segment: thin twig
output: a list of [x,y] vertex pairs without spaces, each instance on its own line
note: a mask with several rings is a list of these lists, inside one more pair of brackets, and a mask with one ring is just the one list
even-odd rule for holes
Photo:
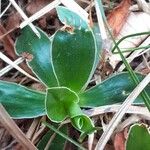
[[18,127],[15,122],[11,119],[9,115],[4,108],[0,102],[0,118],[1,118],[0,120],[3,125],[9,132],[15,139],[16,137],[16,139],[25,149],[30,150],[37,150],[37,149],[29,140],[25,135]]
[[87,22],[88,22],[88,16],[89,16],[87,12],[73,0],[67,1],[69,0],[60,0],[63,5],[67,7],[71,10],[78,14],[79,16]]
[[[28,20],[28,17],[26,15],[18,5],[15,1],[16,0],[9,0],[14,7],[18,12],[24,20]],[[36,28],[32,23],[29,23],[29,25],[34,33],[40,38],[40,34]]]
[[101,35],[102,39],[104,40],[108,39],[107,36],[106,30],[104,24],[102,15],[99,4],[98,0],[95,0],[96,16],[97,14],[98,23]]
[[22,73],[28,77],[38,82],[40,81],[26,72],[12,61],[6,56],[1,52],[0,53],[0,58],[7,63]]
[[110,122],[106,130],[102,135],[97,144],[95,150],[103,150],[110,137],[118,124],[128,109],[129,107],[142,91],[148,84],[150,81],[150,72],[139,84],[126,99],[122,105],[121,106],[119,110],[114,116]]
[[8,5],[2,13],[0,15],[0,19],[2,17],[9,8],[11,5],[11,3],[8,4]]
[[56,7],[60,4],[61,4],[60,0],[56,0],[54,1],[43,8],[27,19],[20,24],[20,28],[23,28],[24,27],[35,20],[40,18],[41,17],[45,14],[47,13]]
[[[4,75],[6,73],[12,69],[13,69],[12,65],[9,65],[4,68],[0,70],[0,77]],[[15,64],[17,65],[23,62],[25,60],[23,59],[25,58],[21,57],[14,61]]]

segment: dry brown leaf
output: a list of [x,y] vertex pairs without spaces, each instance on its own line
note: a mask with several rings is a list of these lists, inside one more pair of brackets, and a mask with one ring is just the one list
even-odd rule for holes
[[[4,47],[5,53],[6,54],[12,59],[14,60],[17,59],[17,55],[15,53],[14,46],[14,42],[8,33],[7,35],[0,39],[0,41],[2,41]],[[24,63],[20,64],[20,65],[24,70],[30,74],[33,74],[30,68]],[[0,36],[2,36],[6,33],[7,33],[6,29],[0,24]]]
[[6,25],[6,30],[8,31],[14,28],[17,28],[20,24],[21,20],[21,16],[17,13],[19,12],[14,12],[8,17]]
[[30,15],[32,15],[41,9],[48,4],[52,2],[52,0],[32,0],[29,4],[28,2],[28,6],[26,8],[27,13]]
[[129,14],[129,8],[131,5],[131,0],[124,0],[115,8],[114,8],[112,12],[111,11],[107,18],[109,26],[110,26],[115,37],[119,34],[124,24],[125,23],[127,18]]
[[[2,42],[5,50],[9,57],[13,58],[11,59],[16,59],[17,58],[15,53],[14,50],[14,43],[10,36],[8,35],[7,34],[4,38],[0,39]],[[6,30],[0,23],[0,36],[4,35],[7,31]]]
[[125,138],[124,131],[120,132],[119,132],[115,135],[114,140],[114,146],[115,150],[125,150],[125,143],[126,139]]

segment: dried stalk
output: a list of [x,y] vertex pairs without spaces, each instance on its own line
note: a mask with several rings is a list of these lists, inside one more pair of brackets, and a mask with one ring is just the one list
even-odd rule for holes
[[29,140],[25,135],[18,127],[15,123],[10,117],[9,115],[4,108],[0,102],[0,119],[1,117],[0,121],[3,125],[14,138],[16,138],[16,139],[25,149],[30,150],[37,150],[37,149]]
[[129,107],[142,91],[148,84],[150,81],[150,72],[139,84],[126,99],[122,105],[121,106],[119,110],[114,116],[110,122],[106,130],[102,135],[97,144],[95,150],[103,150],[107,142],[115,129],[128,109]]

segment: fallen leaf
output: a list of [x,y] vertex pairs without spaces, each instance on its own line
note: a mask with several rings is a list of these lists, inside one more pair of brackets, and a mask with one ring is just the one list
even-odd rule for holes
[[125,150],[125,142],[126,140],[124,136],[124,131],[123,131],[116,133],[114,140],[114,146],[115,150]]
[[41,9],[53,1],[51,0],[33,0],[29,3],[28,4],[26,8],[26,10],[29,15],[32,15],[37,12]]
[[109,26],[110,26],[115,37],[119,34],[123,26],[126,21],[127,18],[129,14],[129,8],[131,4],[131,0],[123,0],[119,5],[110,12],[107,18]]
[[[13,58],[11,59],[16,59],[17,57],[14,51],[14,42],[13,41],[9,35],[6,35],[6,36],[0,39],[0,41],[2,41],[4,48],[9,57]],[[0,24],[0,36],[5,35],[3,34],[7,33],[6,29]]]
[[[15,52],[14,47],[14,42],[8,33],[7,35],[2,38],[0,38],[0,41],[2,41],[4,47],[5,53],[6,54],[12,59],[14,60],[18,58]],[[30,68],[24,63],[21,64],[19,66],[23,67],[21,68],[23,69],[30,74],[33,74]],[[2,36],[6,33],[7,33],[6,29],[0,24],[0,36]]]
[[6,22],[6,30],[8,31],[14,28],[17,28],[20,24],[22,18],[21,17],[18,12],[15,12],[11,13],[11,14],[8,18]]

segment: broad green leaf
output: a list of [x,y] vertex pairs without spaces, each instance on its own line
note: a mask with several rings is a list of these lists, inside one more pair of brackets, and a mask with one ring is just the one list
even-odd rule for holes
[[69,89],[65,87],[58,87],[54,88],[51,88],[47,90],[46,103],[46,110],[47,114],[50,119],[51,120],[55,122],[59,122],[63,121],[66,117],[69,117],[71,120],[72,125],[78,130],[84,133],[88,133],[86,134],[93,132],[95,129],[93,124],[89,117],[83,114],[78,104],[79,100],[77,94],[72,91]]
[[71,10],[67,8],[62,6],[58,6],[57,8],[56,6],[57,13],[60,20],[64,25],[68,25],[79,29],[85,29],[83,30],[88,29],[89,29],[88,23],[82,18],[77,14]]
[[78,109],[75,104],[78,103],[79,100],[77,95],[72,91],[69,89],[65,87],[55,87],[47,90],[46,101],[46,110],[47,114],[50,119],[51,120],[55,122],[59,122],[63,121],[66,117],[70,116],[74,116],[74,113],[79,110]]
[[[65,147],[66,139],[65,139],[61,136],[57,134],[56,135],[54,139],[53,139],[51,143],[49,148],[48,149],[48,150],[52,150],[56,149],[57,150],[61,150]],[[42,138],[38,144],[37,146],[38,150],[44,150],[47,144],[51,137],[55,132],[54,132],[51,130],[49,130]],[[67,134],[67,128],[66,126],[62,126],[64,127],[60,128],[60,131],[64,133],[65,134]]]
[[146,126],[142,124],[143,125],[136,124],[132,126],[129,132],[129,134],[126,145],[126,150],[150,150],[150,135],[149,130],[150,129],[146,128]]
[[[115,75],[105,80],[101,83],[90,89],[80,94],[79,95],[80,100],[79,105],[82,107],[96,107],[105,105],[109,105],[123,102],[127,96],[131,93],[136,86],[130,77],[128,73],[121,73],[117,75]],[[138,103],[142,102],[142,98],[139,96],[136,100],[137,104]],[[150,94],[150,85],[148,85],[146,89],[148,94]],[[142,79],[142,75],[138,74],[137,74],[140,79]]]
[[77,30],[71,31],[67,31],[67,29],[65,30],[61,30],[57,31],[53,39],[52,46],[52,62],[54,66],[54,69],[58,79],[59,85],[67,87],[76,92],[78,92],[83,88],[84,88],[91,77],[91,73],[93,70],[95,59],[96,54],[95,41],[93,35],[94,34],[90,31]]
[[43,93],[32,90],[17,84],[3,81],[0,81],[0,102],[5,108],[7,110],[11,117],[19,119],[24,118],[32,118],[40,116],[45,115],[45,108],[44,104],[45,98],[45,94]]
[[38,38],[33,32],[29,26],[25,26],[27,27],[23,28],[21,34],[18,38],[15,45],[16,51],[18,55],[23,55],[23,56],[29,53],[30,55],[31,53],[31,60],[28,61],[29,66],[30,66],[33,71],[42,82],[49,87],[56,86],[57,86],[57,81],[53,72],[53,68],[51,62],[51,43],[48,36],[41,30],[37,28],[41,36],[41,38]]

